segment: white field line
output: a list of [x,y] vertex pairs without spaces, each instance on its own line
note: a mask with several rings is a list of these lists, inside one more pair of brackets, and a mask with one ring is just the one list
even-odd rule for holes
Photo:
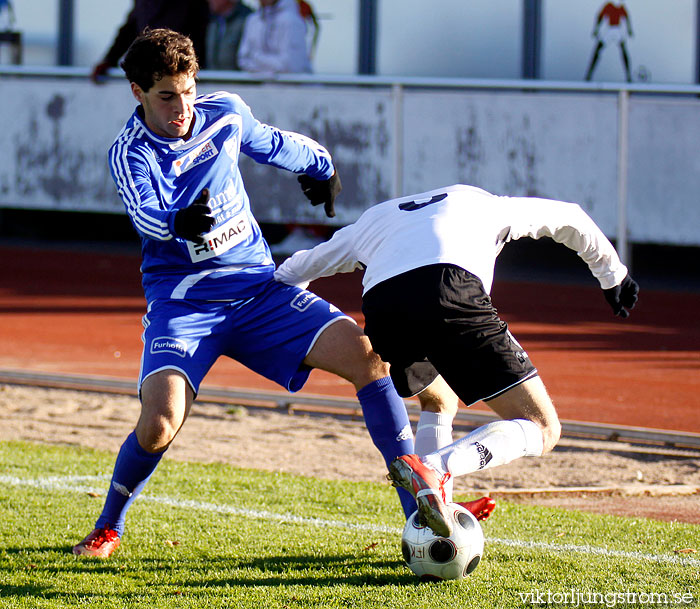
[[[206,502],[142,494],[138,500],[162,504],[175,508],[241,516],[255,519],[298,524],[319,527],[329,527],[401,535],[402,527],[397,527],[304,517],[292,514],[281,514],[263,510],[256,510]],[[610,558],[620,558],[648,562],[669,563],[700,567],[700,560],[689,556],[654,554],[632,551],[622,551],[587,545],[561,544],[487,537],[487,542],[519,548],[543,550],[553,552],[586,554]],[[110,478],[106,476],[56,476],[29,479],[5,475],[0,475],[0,483],[9,486],[25,486],[49,490],[56,490],[77,493],[104,493],[104,486],[89,486],[88,483],[103,483]]]

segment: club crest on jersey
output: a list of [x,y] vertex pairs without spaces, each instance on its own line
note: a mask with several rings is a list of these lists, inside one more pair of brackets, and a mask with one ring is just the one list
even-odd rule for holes
[[216,156],[219,152],[211,139],[173,162],[173,171],[177,177],[198,165]]
[[166,353],[172,353],[184,358],[187,352],[187,346],[184,341],[176,338],[168,337],[160,337],[152,339],[150,350],[151,354]]
[[308,291],[304,291],[298,295],[290,302],[290,306],[295,309],[302,312],[306,310],[310,305],[320,299],[320,297]]

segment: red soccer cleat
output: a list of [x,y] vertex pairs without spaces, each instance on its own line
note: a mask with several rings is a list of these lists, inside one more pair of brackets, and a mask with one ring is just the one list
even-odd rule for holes
[[103,558],[109,557],[120,545],[120,539],[119,534],[115,530],[108,528],[95,529],[84,539],[78,544],[72,548],[73,554]]
[[390,464],[388,477],[394,486],[402,487],[411,493],[417,499],[419,522],[429,527],[437,536],[449,537],[452,530],[451,524],[445,505],[445,495],[443,484],[449,477],[448,473],[440,479],[435,471],[421,461],[417,455],[411,454],[398,457]]
[[454,502],[469,511],[475,516],[477,520],[482,521],[487,519],[495,509],[496,505],[496,501],[490,497],[486,496],[475,500],[463,502]]

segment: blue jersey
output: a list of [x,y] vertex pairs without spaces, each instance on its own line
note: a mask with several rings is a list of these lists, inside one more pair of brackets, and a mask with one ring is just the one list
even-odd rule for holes
[[[224,91],[198,97],[195,102],[192,134],[188,140],[167,138],[156,135],[147,127],[137,108],[110,148],[109,157],[110,171],[133,225],[141,237],[143,285],[147,301],[151,302],[157,298],[184,298],[202,300],[238,299],[253,296],[265,282],[272,278],[274,264],[267,244],[253,215],[238,166],[238,159],[241,152],[257,161],[320,179],[329,179],[335,170],[329,152],[310,138],[260,123],[239,96]],[[208,203],[216,222],[211,231],[203,236],[206,243],[199,245],[176,236],[173,229],[175,213],[198,197],[204,187],[211,193]]]

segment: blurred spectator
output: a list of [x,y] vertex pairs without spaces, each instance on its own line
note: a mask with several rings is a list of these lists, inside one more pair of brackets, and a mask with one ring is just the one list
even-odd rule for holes
[[10,30],[14,28],[15,20],[15,16],[12,4],[9,0],[0,0],[0,31],[5,31]]
[[241,69],[250,72],[289,73],[298,73],[311,72],[311,64],[306,39],[306,23],[300,12],[298,0],[260,0],[260,9],[249,16],[246,22],[238,54],[238,62]]
[[[260,9],[251,15],[246,22],[238,57],[240,69],[251,72],[292,73],[311,72],[310,55],[317,42],[318,32],[318,21],[311,5],[303,0],[260,0]],[[331,228],[323,225],[309,225],[287,224],[284,228],[287,234],[283,240],[271,246],[272,253],[276,255],[289,255],[300,249],[308,249],[328,238]]]
[[312,60],[318,41],[320,30],[320,25],[318,19],[314,10],[310,4],[304,0],[297,0],[300,13],[305,22],[307,30],[307,49]]
[[201,65],[206,65],[205,42],[206,30],[209,19],[209,11],[207,0],[134,0],[133,8],[128,14],[126,22],[121,26],[111,47],[103,59],[93,68],[91,79],[98,84],[109,68],[116,67],[120,58],[124,55],[131,43],[146,26],[153,28],[168,28],[186,35],[192,40],[198,60]]
[[252,13],[252,9],[239,0],[208,0],[209,7],[211,14],[206,37],[206,54],[207,60],[205,68],[215,70],[239,70],[237,56],[246,18]]

